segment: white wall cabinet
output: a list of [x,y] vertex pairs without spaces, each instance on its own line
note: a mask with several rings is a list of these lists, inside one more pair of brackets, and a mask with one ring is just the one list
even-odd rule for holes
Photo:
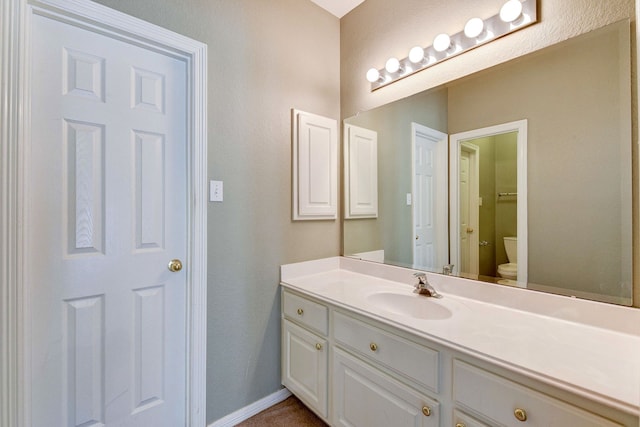
[[345,219],[360,218],[378,218],[378,193],[377,132],[345,123],[344,130],[344,163]]
[[374,319],[361,312],[355,313],[283,287],[282,297],[283,339],[282,383],[330,425],[344,427],[418,427],[525,427],[561,427],[570,426],[591,427],[638,426],[638,417],[536,381],[524,376],[444,345],[434,342]]
[[337,218],[338,204],[338,145],[337,120],[293,109],[292,114],[292,131],[293,169],[292,173],[293,183],[293,220],[332,220]]

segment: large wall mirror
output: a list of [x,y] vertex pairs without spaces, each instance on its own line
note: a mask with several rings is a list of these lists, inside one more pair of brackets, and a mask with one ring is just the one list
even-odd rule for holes
[[[377,137],[377,214],[360,218],[356,215],[344,220],[344,255],[441,273],[451,270],[453,274],[485,281],[631,306],[632,300],[632,147],[630,22],[625,20],[450,83],[346,119],[344,124],[370,131]],[[345,175],[362,175],[362,170],[354,172],[346,165]]]

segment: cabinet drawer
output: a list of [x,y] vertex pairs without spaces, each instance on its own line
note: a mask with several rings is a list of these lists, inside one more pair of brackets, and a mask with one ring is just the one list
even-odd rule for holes
[[406,340],[370,325],[346,316],[335,311],[334,316],[334,337],[339,344],[354,351],[403,376],[436,393],[439,393],[439,352],[413,342]]
[[283,293],[283,313],[289,318],[326,336],[328,332],[328,311],[327,307],[302,297],[289,292],[285,290]]
[[438,402],[423,395],[399,382],[364,362],[336,348],[333,354],[333,364],[332,425],[340,427],[440,427],[440,410]]
[[478,413],[483,417],[493,421],[488,424],[514,427],[527,426],[551,427],[556,426],[605,427],[621,426],[599,416],[576,407],[559,401],[543,394],[461,361],[454,360],[453,390],[454,398],[456,403]]
[[453,426],[458,427],[491,427],[486,424],[482,423],[474,418],[458,410],[454,410]]

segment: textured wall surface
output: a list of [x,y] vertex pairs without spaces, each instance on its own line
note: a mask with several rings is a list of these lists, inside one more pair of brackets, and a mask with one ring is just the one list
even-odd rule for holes
[[436,35],[443,32],[454,33],[462,30],[467,20],[475,16],[485,18],[495,15],[505,0],[470,1],[466,0],[400,0],[391,2],[387,0],[368,0],[341,19],[341,86],[342,118],[370,109],[506,61],[611,23],[628,18],[634,19],[635,13],[634,0],[538,0],[539,23],[449,60],[372,93],[364,75],[370,67],[382,68],[389,56],[406,57],[410,48],[416,45],[429,46]]
[[211,422],[277,391],[280,387],[279,264],[337,255],[340,251],[340,221],[309,221],[293,223],[291,219],[291,163],[290,108],[295,108],[339,119],[339,20],[309,1],[293,0],[188,0],[177,2],[173,0],[98,0],[103,4],[206,43],[208,47],[209,178],[224,181],[224,203],[209,203],[208,216],[208,373],[207,420]]

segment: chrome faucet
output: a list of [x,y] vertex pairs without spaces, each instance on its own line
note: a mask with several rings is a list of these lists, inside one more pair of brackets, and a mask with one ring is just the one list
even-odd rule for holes
[[443,297],[433,288],[433,286],[429,284],[427,280],[426,273],[422,272],[417,272],[413,275],[418,279],[418,283],[414,284],[415,288],[413,292],[430,297],[439,298]]

